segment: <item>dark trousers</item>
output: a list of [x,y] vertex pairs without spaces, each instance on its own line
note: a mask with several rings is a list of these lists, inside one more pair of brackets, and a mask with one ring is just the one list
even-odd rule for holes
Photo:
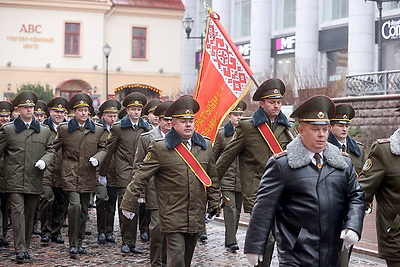
[[31,237],[33,229],[34,220],[35,214],[39,199],[39,195],[33,194],[11,193],[9,195],[9,200],[11,212],[11,216],[13,233],[15,252],[17,253],[22,252],[28,252],[30,245]]
[[199,234],[197,233],[165,233],[166,238],[167,242],[167,257],[168,267],[190,267],[193,255]]
[[149,212],[146,208],[146,204],[144,203],[140,203],[139,206],[139,229],[141,234],[149,231],[150,217],[151,219],[150,210]]
[[232,244],[237,243],[236,234],[238,229],[239,223],[242,204],[242,196],[241,192],[227,191],[223,190],[223,195],[230,199],[223,209],[224,220],[225,226],[225,245],[229,245]]
[[149,227],[150,233],[150,261],[152,267],[158,267],[165,266],[167,262],[167,246],[166,241],[165,234],[161,232],[159,219],[159,215],[158,210],[151,210],[151,219]]
[[88,207],[90,200],[90,193],[67,192],[69,204],[68,209],[68,226],[69,226],[68,230],[69,246],[82,246],[83,241],[85,234],[86,223],[88,212]]
[[107,190],[108,200],[106,204],[106,236],[113,235],[114,225],[116,207],[117,199],[117,187],[108,187],[107,185]]
[[131,220],[126,218],[122,213],[122,211],[120,207],[126,188],[117,188],[118,209],[119,215],[120,228],[121,230],[122,243],[127,244],[131,247],[135,247],[136,243],[137,234],[137,230],[138,216],[136,216]]
[[105,186],[101,185],[96,185],[96,210],[97,226],[97,230],[99,234],[101,233],[105,233],[106,231],[107,211],[107,204],[108,200],[107,189]]
[[68,202],[67,197],[65,193],[61,187],[52,187],[47,185],[43,185],[43,191],[41,195],[39,203],[40,207],[41,229],[42,236],[46,235],[50,237],[54,237],[61,236],[62,225],[65,219],[65,211],[67,208]]
[[8,219],[8,206],[9,208],[8,201],[8,194],[4,193],[0,193],[0,239],[6,240],[7,229]]

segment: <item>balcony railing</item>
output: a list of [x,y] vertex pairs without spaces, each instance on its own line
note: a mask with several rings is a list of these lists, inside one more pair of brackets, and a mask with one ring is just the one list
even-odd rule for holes
[[346,81],[345,96],[358,96],[375,95],[396,94],[400,93],[400,70],[396,70],[392,71],[384,71],[353,75],[346,76]]

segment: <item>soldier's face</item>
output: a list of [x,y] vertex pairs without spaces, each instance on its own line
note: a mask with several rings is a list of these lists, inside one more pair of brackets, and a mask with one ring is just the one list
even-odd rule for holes
[[191,138],[194,132],[194,119],[192,118],[188,119],[184,118],[173,118],[172,121],[172,126],[181,137],[182,139],[187,140]]
[[45,118],[44,114],[34,114],[35,119],[40,123],[44,123],[43,122]]
[[63,111],[50,110],[50,115],[51,119],[54,123],[58,125],[60,123],[64,121],[65,116],[65,112]]
[[275,120],[275,119],[278,115],[281,109],[282,102],[281,99],[265,99],[261,101],[260,100],[260,105],[263,110],[270,120]]
[[30,106],[25,106],[23,107],[19,107],[19,109],[20,115],[23,120],[23,121],[27,122],[31,121],[33,116],[34,108],[33,106],[29,107]]
[[159,117],[154,115],[153,112],[150,112],[148,115],[148,120],[153,126],[157,126],[159,123]]
[[0,116],[0,126],[1,126],[9,122],[10,122],[10,115],[6,115],[4,116]]
[[111,125],[115,123],[117,119],[117,114],[113,113],[105,113],[103,116],[104,120],[107,124],[111,126]]
[[172,126],[172,121],[171,119],[167,119],[161,118],[159,122],[159,126],[161,130],[164,134],[168,133],[171,130]]
[[346,138],[348,134],[349,126],[349,124],[335,123],[333,123],[330,128],[330,129],[332,133],[335,137],[338,140],[343,143]]
[[84,124],[88,118],[89,111],[88,107],[77,107],[74,111],[75,117],[78,123],[80,124]]
[[314,153],[320,153],[326,147],[328,135],[329,133],[329,125],[317,125],[304,122],[301,122],[298,131],[301,136],[302,142],[303,144],[306,148]]
[[132,121],[137,122],[141,114],[142,110],[142,108],[140,107],[131,106],[127,108],[127,113]]
[[243,116],[243,113],[241,112],[231,112],[228,116],[229,121],[231,122],[234,127],[236,127],[239,123],[239,122]]

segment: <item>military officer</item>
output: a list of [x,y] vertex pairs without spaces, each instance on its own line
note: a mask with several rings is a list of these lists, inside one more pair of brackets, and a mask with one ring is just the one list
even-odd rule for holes
[[[252,118],[242,120],[236,128],[235,133],[230,142],[218,159],[216,164],[219,178],[222,179],[228,169],[238,156],[239,158],[240,177],[244,212],[251,213],[253,207],[261,177],[264,171],[267,160],[280,149],[284,150],[293,137],[290,131],[290,124],[288,120],[281,110],[283,94],[285,93],[285,84],[279,79],[275,78],[271,78],[262,83],[253,95],[253,101],[259,101],[260,107],[253,113]],[[272,258],[274,243],[274,237],[271,235],[264,260],[259,266],[269,266]],[[272,134],[276,138],[266,138]],[[275,151],[271,150],[271,146],[276,147]]]
[[[56,153],[55,159],[51,165],[45,170],[43,182],[43,191],[41,195],[40,202],[41,234],[41,242],[46,243],[50,241],[60,244],[64,244],[64,240],[61,235],[61,230],[68,204],[66,195],[62,188],[61,177],[62,155],[62,151],[58,150]],[[47,105],[49,112],[49,117],[44,120],[43,124],[48,126],[50,129],[54,138],[56,137],[60,123],[66,122],[65,116],[67,111],[68,100],[62,97],[55,97]]]
[[158,117],[154,115],[154,111],[157,106],[161,103],[161,100],[157,99],[153,99],[149,101],[143,109],[143,114],[142,118],[143,118],[148,121],[152,128],[157,127],[159,123],[159,119]]
[[[107,179],[107,183],[109,187],[113,187],[117,190],[118,208],[120,205],[126,187],[132,179],[134,158],[139,138],[141,134],[150,130],[149,124],[140,117],[143,108],[147,102],[146,98],[142,93],[134,92],[125,97],[123,101],[123,106],[126,107],[127,115],[113,126],[107,142],[107,155],[104,162],[100,167],[99,174],[99,179]],[[129,220],[122,215],[120,207],[119,210],[120,225],[122,240],[121,253],[127,253],[131,252],[136,253],[143,253],[140,249],[136,247],[137,223],[137,219]],[[108,170],[113,156],[115,156],[115,180],[111,179],[114,177],[107,177]]]
[[[166,265],[166,241],[164,233],[161,232],[160,227],[158,208],[156,194],[154,184],[154,177],[152,177],[146,187],[144,195],[146,199],[140,198],[137,201],[145,203],[147,210],[151,213],[151,218],[149,227],[150,233],[150,258],[151,266],[153,267]],[[159,117],[159,125],[148,132],[142,134],[140,139],[135,158],[135,171],[139,167],[146,155],[151,142],[158,139],[165,138],[165,135],[171,130],[172,124],[172,117],[165,117],[165,113],[169,107],[174,102],[170,101],[165,101],[157,106],[154,111],[155,116]]]
[[[4,175],[4,166],[3,157],[0,156],[0,247],[4,246],[8,246],[8,242],[6,238],[7,228],[8,217],[7,206],[8,208],[7,201],[7,195],[4,191],[5,186]],[[7,101],[0,101],[0,127],[5,124],[10,122],[11,118],[11,113],[13,109],[13,105]]]
[[[160,219],[161,231],[165,234],[167,242],[167,259],[169,267],[186,267],[190,266],[191,261],[199,233],[204,230],[207,201],[209,214],[215,214],[219,206],[220,194],[210,139],[205,138],[194,130],[194,114],[200,109],[197,101],[190,97],[182,97],[175,101],[168,109],[165,114],[166,117],[172,117],[172,129],[165,135],[165,139],[158,139],[152,143],[144,160],[135,174],[125,193],[121,206],[124,216],[132,219],[137,211],[137,203],[142,188],[147,184],[149,179],[154,175],[155,187]],[[199,163],[202,168],[194,170],[194,166],[198,166]]]
[[[103,245],[106,241],[113,243],[115,242],[115,238],[113,235],[113,221],[108,223],[108,228],[107,225],[107,219],[111,216],[107,213],[110,212],[115,213],[116,198],[116,194],[112,194],[111,199],[107,191],[107,180],[99,180],[99,184],[96,185],[96,216],[97,220],[98,242]],[[121,104],[118,100],[114,99],[109,99],[102,104],[99,108],[99,114],[101,118],[99,122],[109,134],[113,125],[116,122],[119,110],[121,109]],[[115,156],[110,165],[108,173],[108,177],[115,175]]]
[[40,124],[33,116],[34,107],[38,100],[36,94],[31,91],[23,91],[16,96],[13,102],[20,110],[20,114],[14,121],[4,125],[0,129],[0,158],[4,156],[4,176],[6,181],[4,190],[8,195],[8,199],[10,203],[14,242],[17,263],[22,263],[31,258],[28,253],[34,221],[34,216],[42,189],[43,170],[53,162],[54,155],[53,141],[49,127]]
[[350,158],[335,146],[327,142],[330,118],[335,112],[335,105],[327,96],[316,96],[306,101],[295,110],[291,116],[299,121],[298,136],[287,147],[286,151],[276,154],[268,160],[260,185],[246,236],[244,252],[252,265],[257,265],[258,261],[264,254],[269,232],[275,223],[278,253],[280,265],[287,266],[340,266],[340,252],[343,245],[349,247],[360,239],[363,222],[364,212],[363,192],[356,178],[356,174]]
[[38,101],[35,105],[34,110],[34,114],[35,118],[38,122],[42,124],[46,118],[47,108],[47,104],[46,102],[42,100],[38,100]]
[[90,194],[95,191],[96,181],[96,169],[103,160],[106,154],[107,131],[104,130],[101,124],[95,123],[89,118],[88,111],[90,106],[92,106],[92,99],[85,93],[78,93],[72,97],[69,103],[69,109],[74,111],[75,115],[74,118],[67,122],[61,123],[58,128],[57,136],[54,143],[56,149],[62,149],[62,177],[63,189],[66,191],[69,204],[68,209],[68,223],[69,253],[73,256],[77,254],[87,254],[86,250],[82,246],[84,236],[90,198]]
[[[379,257],[384,258],[388,267],[396,267],[400,266],[400,255],[398,252],[400,237],[399,233],[400,231],[400,209],[399,205],[400,197],[400,166],[399,162],[400,150],[400,129],[397,129],[389,138],[379,139],[372,144],[370,151],[365,162],[359,178],[359,181],[365,193],[365,203],[368,210],[375,196],[377,205],[376,208],[376,225]],[[400,108],[395,111],[399,112]]]
[[[220,182],[222,193],[224,197],[224,201],[227,202],[223,210],[225,229],[225,246],[232,251],[235,251],[239,249],[236,237],[236,233],[238,229],[240,216],[242,205],[242,198],[240,178],[239,173],[238,157],[232,164],[227,171]],[[236,107],[228,114],[228,122],[218,131],[213,148],[215,159],[218,159],[219,156],[228,144],[234,133],[235,129],[238,125],[247,107],[246,103],[244,101],[240,101]]]

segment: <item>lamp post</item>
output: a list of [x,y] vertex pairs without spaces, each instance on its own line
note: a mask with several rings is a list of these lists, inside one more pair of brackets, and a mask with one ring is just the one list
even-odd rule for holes
[[108,59],[112,49],[108,44],[107,42],[103,47],[103,51],[106,61],[106,96],[105,100],[109,99],[108,98]]
[[378,28],[378,71],[383,71],[383,56],[382,37],[381,31],[382,23],[382,8],[383,10],[382,3],[385,2],[399,2],[399,0],[366,0],[364,1],[369,1],[376,2],[379,13]]
[[183,28],[185,29],[186,35],[186,39],[200,39],[201,41],[201,49],[203,49],[203,43],[204,37],[202,32],[200,37],[191,37],[190,34],[192,30],[194,21],[189,15],[182,20]]

